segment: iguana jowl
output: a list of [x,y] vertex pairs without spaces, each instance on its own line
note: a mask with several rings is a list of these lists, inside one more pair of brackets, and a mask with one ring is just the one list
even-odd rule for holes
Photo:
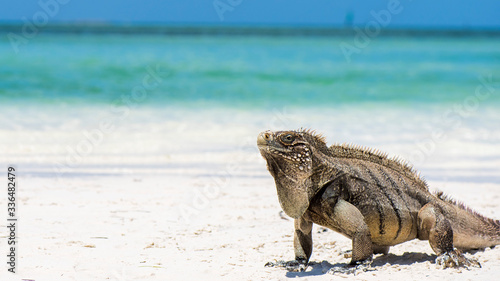
[[280,204],[285,213],[294,219],[295,230],[294,237],[295,260],[281,264],[291,270],[304,270],[312,253],[312,225],[315,223],[336,231],[352,239],[352,256],[351,265],[359,265],[370,261],[374,253],[387,253],[390,246],[414,239],[429,240],[430,245],[438,256],[437,262],[445,267],[460,267],[479,266],[478,262],[465,258],[459,250],[467,250],[485,248],[500,244],[500,221],[486,218],[460,204],[439,194],[431,194],[426,183],[414,170],[410,165],[379,152],[349,145],[335,145],[327,147],[324,138],[309,130],[265,132],[258,135],[257,143],[260,151],[267,163],[268,169],[275,181]]

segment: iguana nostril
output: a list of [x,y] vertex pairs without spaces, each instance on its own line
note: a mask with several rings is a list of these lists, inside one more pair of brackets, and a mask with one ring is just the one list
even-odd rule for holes
[[271,132],[261,132],[258,136],[257,140],[257,144],[258,146],[262,146],[266,147],[269,145],[273,138],[273,136]]

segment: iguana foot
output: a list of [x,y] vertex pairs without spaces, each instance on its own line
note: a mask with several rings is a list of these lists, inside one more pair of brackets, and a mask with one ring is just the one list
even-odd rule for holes
[[306,270],[308,266],[306,260],[300,259],[296,260],[288,261],[284,261],[282,260],[273,262],[269,262],[265,264],[265,267],[277,267],[284,268],[289,271],[296,272],[302,272]]
[[475,259],[469,259],[464,256],[459,250],[454,250],[452,251],[446,252],[440,255],[436,258],[436,264],[440,266],[444,269],[445,268],[457,268],[462,267],[468,269],[472,267],[478,268],[482,268],[479,262]]
[[352,274],[356,275],[362,272],[370,271],[374,271],[375,269],[371,267],[372,260],[368,258],[368,260],[352,263],[345,266],[335,267],[331,268],[326,272],[329,274],[338,274],[336,273],[345,274]]

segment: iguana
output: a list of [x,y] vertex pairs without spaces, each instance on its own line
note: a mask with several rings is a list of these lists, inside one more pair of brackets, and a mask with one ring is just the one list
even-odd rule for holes
[[348,268],[366,270],[370,263],[374,253],[387,254],[390,246],[414,239],[429,240],[429,244],[437,255],[436,263],[444,267],[480,267],[479,262],[465,257],[460,251],[490,247],[500,244],[500,221],[487,218],[440,193],[433,194],[429,191],[428,186],[411,165],[397,158],[389,158],[386,154],[370,149],[346,144],[327,146],[324,138],[313,131],[303,129],[296,131],[266,131],[258,135],[257,144],[261,154],[266,161],[269,172],[274,178],[281,207],[287,215],[293,218],[295,227],[294,240],[295,260],[286,262],[268,263],[267,266],[282,266],[294,271],[306,270],[312,251],[312,227],[314,223],[336,231],[352,239],[352,258]]

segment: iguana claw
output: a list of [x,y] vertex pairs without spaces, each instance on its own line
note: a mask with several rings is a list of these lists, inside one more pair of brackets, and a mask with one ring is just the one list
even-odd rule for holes
[[265,263],[265,267],[277,267],[284,268],[289,271],[296,272],[302,272],[306,270],[308,265],[306,261],[304,260],[299,260],[285,261],[282,260],[278,261]]
[[355,263],[357,264],[349,264],[345,266],[337,267],[330,268],[327,272],[329,274],[335,274],[339,273],[344,274],[352,274],[356,275],[361,272],[372,271],[376,270],[371,267],[372,260],[371,259],[360,262]]
[[473,259],[469,259],[464,256],[459,250],[455,250],[447,252],[446,252],[440,255],[436,258],[436,264],[440,266],[444,269],[445,268],[457,268],[462,267],[468,269],[472,267],[478,268],[482,268],[480,264],[477,260]]

